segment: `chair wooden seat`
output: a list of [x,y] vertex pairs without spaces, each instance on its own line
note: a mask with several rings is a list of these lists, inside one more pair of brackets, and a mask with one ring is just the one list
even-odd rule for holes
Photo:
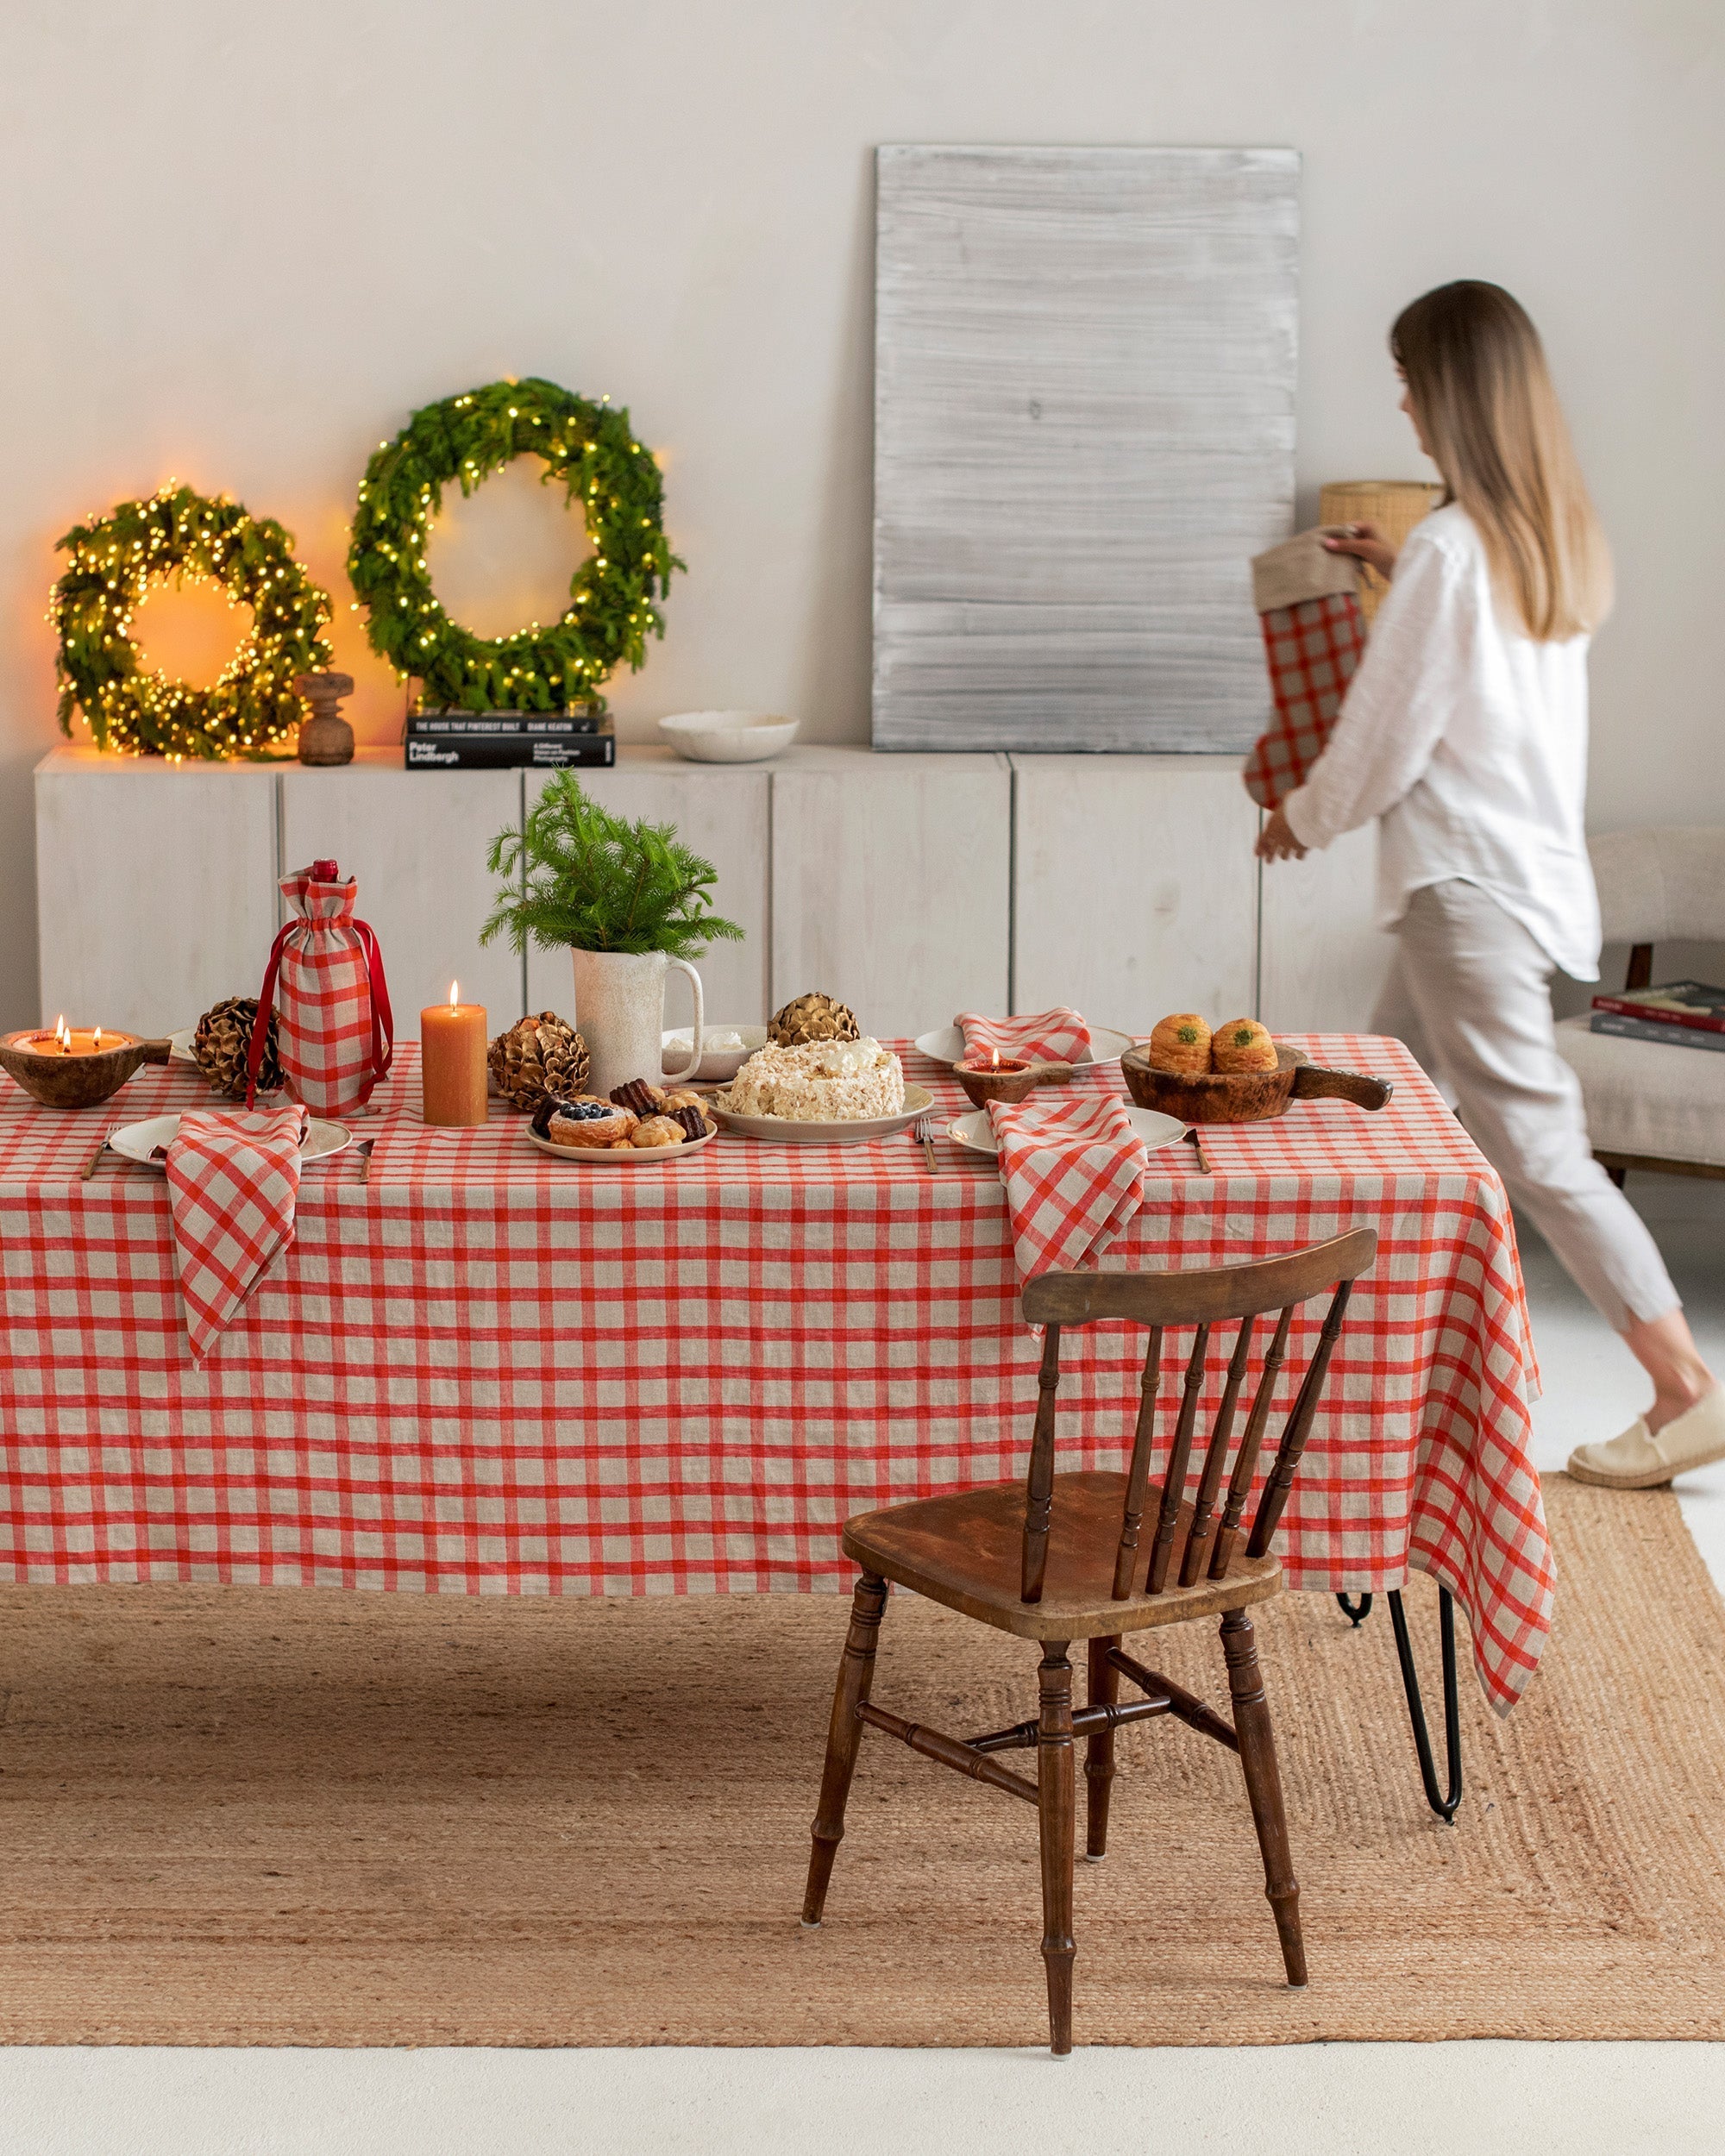
[[844,1551],[863,1569],[990,1626],[1026,1639],[1090,1639],[1216,1614],[1269,1598],[1279,1589],[1281,1564],[1274,1556],[1250,1557],[1239,1549],[1220,1580],[1208,1577],[1208,1550],[1200,1554],[1200,1575],[1189,1587],[1176,1583],[1185,1564],[1195,1507],[1182,1501],[1170,1547],[1170,1585],[1158,1594],[1140,1590],[1114,1599],[1115,1538],[1126,1496],[1127,1476],[1120,1471],[1094,1470],[1057,1474],[1053,1478],[1051,1530],[1041,1601],[1031,1604],[1022,1600],[1021,1570],[1026,1501],[1021,1481],[982,1486],[852,1518],[843,1532]]
[[[1362,1228],[1322,1245],[1250,1264],[1173,1274],[1047,1273],[1031,1282],[1021,1300],[1026,1320],[1046,1329],[1026,1481],[977,1487],[860,1515],[845,1524],[842,1547],[860,1568],[833,1702],[804,1901],[804,1925],[820,1925],[865,1727],[894,1737],[923,1757],[1033,1806],[1038,1811],[1051,2049],[1071,2049],[1076,1742],[1086,1745],[1087,1857],[1105,1855],[1117,1728],[1166,1716],[1238,1754],[1289,1986],[1305,1984],[1306,1964],[1270,1720],[1247,1608],[1278,1592],[1281,1567],[1269,1551],[1307,1441],[1353,1282],[1374,1261],[1377,1238]],[[890,1582],[1041,1647],[1037,1717],[963,1739],[896,1715],[872,1701],[876,1649]],[[1128,1470],[1054,1471],[1061,1331],[1106,1319],[1150,1328]],[[1233,1718],[1124,1651],[1123,1636],[1218,1614]],[[1285,1420],[1249,1530],[1243,1526],[1297,1307],[1331,1285],[1335,1292]],[[1164,1333],[1188,1326],[1195,1331],[1159,1489],[1151,1482]],[[1213,1326],[1239,1321],[1202,1458],[1194,1450]],[[1257,1319],[1278,1313],[1235,1449]],[[1069,1645],[1088,1642],[1088,1697],[1075,1708]],[[1036,1779],[1003,1766],[998,1753],[1033,1749]],[[1138,1696],[1120,1698],[1122,1677]]]

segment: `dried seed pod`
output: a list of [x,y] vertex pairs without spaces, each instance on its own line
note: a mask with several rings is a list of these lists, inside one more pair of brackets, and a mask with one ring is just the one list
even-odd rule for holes
[[828,994],[815,990],[795,998],[774,1014],[767,1029],[770,1044],[781,1046],[796,1046],[828,1039],[853,1040],[861,1037],[856,1018],[850,1009]]
[[571,1099],[583,1091],[589,1072],[589,1056],[581,1035],[552,1012],[524,1018],[492,1041],[487,1055],[492,1083],[498,1094],[518,1109],[531,1112],[548,1098]]

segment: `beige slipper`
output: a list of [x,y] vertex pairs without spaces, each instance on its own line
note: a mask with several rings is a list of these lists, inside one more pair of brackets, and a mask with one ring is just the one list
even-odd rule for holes
[[1668,1484],[1675,1475],[1725,1458],[1725,1385],[1716,1387],[1696,1405],[1651,1434],[1642,1418],[1613,1440],[1578,1447],[1568,1460],[1567,1471],[1572,1478],[1587,1484],[1623,1489],[1647,1489]]

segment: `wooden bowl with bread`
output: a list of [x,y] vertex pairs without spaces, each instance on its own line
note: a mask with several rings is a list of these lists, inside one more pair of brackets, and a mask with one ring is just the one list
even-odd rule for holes
[[[1389,1081],[1357,1073],[1314,1066],[1304,1052],[1274,1041],[1254,1021],[1233,1020],[1214,1033],[1191,1013],[1181,1013],[1162,1022],[1149,1042],[1125,1052],[1120,1060],[1128,1091],[1135,1104],[1172,1115],[1192,1125],[1252,1122],[1278,1118],[1294,1100],[1340,1100],[1370,1111],[1383,1107],[1394,1092]],[[1217,1061],[1237,1066],[1217,1069]]]

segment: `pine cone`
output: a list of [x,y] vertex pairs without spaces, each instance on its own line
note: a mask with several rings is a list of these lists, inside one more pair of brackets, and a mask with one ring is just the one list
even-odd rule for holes
[[768,1042],[779,1046],[794,1046],[825,1040],[856,1040],[861,1037],[856,1019],[850,1009],[823,992],[810,992],[792,1000],[774,1014],[768,1027]]
[[495,1091],[517,1108],[530,1112],[549,1098],[568,1100],[584,1090],[589,1074],[589,1056],[582,1036],[551,1011],[524,1018],[492,1042],[487,1056]]
[[[232,997],[223,1000],[200,1018],[194,1035],[193,1053],[201,1071],[216,1091],[232,1098],[243,1099],[248,1088],[248,1055],[259,1006],[254,997]],[[269,1019],[257,1083],[260,1094],[281,1090],[285,1078],[279,1061],[277,1021],[273,1011]]]

